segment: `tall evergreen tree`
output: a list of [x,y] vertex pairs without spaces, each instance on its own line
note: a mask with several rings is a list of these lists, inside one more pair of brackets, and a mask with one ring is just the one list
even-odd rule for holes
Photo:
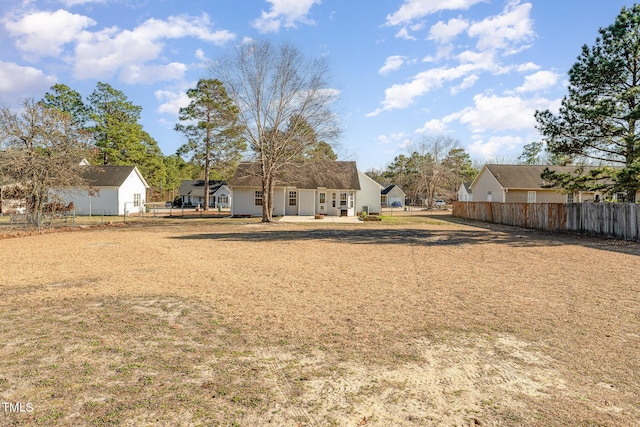
[[115,89],[108,84],[99,82],[95,90],[88,98],[89,117],[90,123],[88,129],[94,136],[96,147],[100,150],[99,161],[105,165],[141,165],[146,157],[147,148],[144,142],[145,135],[142,126],[139,122],[142,108],[129,101],[123,92]]
[[229,97],[221,82],[214,79],[200,79],[197,84],[196,88],[188,90],[187,94],[191,103],[186,107],[180,109],[179,120],[185,123],[176,125],[176,130],[184,134],[189,141],[179,149],[179,154],[190,154],[193,161],[201,164],[204,168],[204,210],[209,210],[209,182],[213,168],[217,173],[218,177],[229,178],[241,158],[241,153],[247,146],[239,136],[241,129],[238,123],[238,116],[239,110]]
[[64,84],[59,83],[52,86],[49,92],[46,93],[43,100],[43,104],[49,108],[53,108],[61,112],[69,115],[71,122],[75,124],[79,127],[84,127],[88,117],[88,111],[86,106],[83,101],[80,93]]
[[[628,8],[624,7],[612,25],[599,30],[600,36],[592,47],[583,46],[581,54],[569,72],[568,95],[564,97],[558,115],[554,115],[549,110],[536,112],[536,119],[549,151],[553,154],[575,157],[591,164],[618,165],[623,169],[602,168],[597,180],[586,180],[582,177],[577,177],[583,190],[591,189],[590,184],[601,185],[604,173],[611,183],[609,190],[626,192],[628,202],[634,202],[640,186],[640,129],[638,121],[640,117],[640,4]],[[571,176],[563,176],[554,181],[566,186],[571,186]],[[554,179],[550,174],[545,179]]]

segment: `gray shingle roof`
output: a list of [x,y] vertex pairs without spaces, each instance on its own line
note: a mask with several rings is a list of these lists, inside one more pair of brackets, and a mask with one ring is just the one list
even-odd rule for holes
[[89,185],[96,187],[118,187],[122,185],[127,178],[134,170],[136,166],[83,166],[81,174],[82,178],[86,180]]
[[[190,195],[194,196],[203,197],[204,195],[204,180],[182,180],[179,190],[179,195]],[[222,186],[226,184],[224,181],[209,180],[209,193],[212,194],[216,191]]]
[[[276,177],[276,185],[294,187],[301,189],[312,189],[323,188],[341,190],[360,190],[360,185],[356,163],[352,161],[313,161],[311,162],[294,162],[288,165],[286,169]],[[238,168],[234,176],[229,182],[229,186],[242,187],[261,187],[261,178],[258,172],[260,167],[259,162],[244,162],[239,164]]]
[[[503,188],[528,189],[542,189],[544,184],[541,175],[545,168],[561,173],[573,173],[581,166],[560,166],[538,165],[514,165],[492,164],[487,164],[486,167],[498,181]],[[585,172],[595,168],[593,167],[583,166]]]

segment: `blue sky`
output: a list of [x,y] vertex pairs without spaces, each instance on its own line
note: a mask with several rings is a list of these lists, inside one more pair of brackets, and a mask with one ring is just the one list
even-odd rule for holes
[[341,92],[336,108],[344,130],[338,150],[344,160],[356,160],[360,170],[383,169],[399,154],[407,154],[410,147],[427,137],[444,135],[457,140],[477,162],[516,159],[525,144],[539,139],[533,116],[535,109],[556,109],[566,92],[567,72],[575,62],[583,44],[593,45],[600,27],[611,25],[623,6],[630,7],[633,2],[616,0],[387,0],[2,0],[0,15],[0,104],[12,106],[27,97],[41,98],[54,83],[64,83],[87,97],[101,80],[124,92],[131,102],[143,107],[142,123],[165,154],[173,154],[184,141],[174,129],[179,108],[187,104],[186,93],[201,78],[209,78],[208,66],[216,57],[228,54],[234,46],[248,41],[266,39],[291,42],[309,57],[325,56],[329,59],[334,88]]

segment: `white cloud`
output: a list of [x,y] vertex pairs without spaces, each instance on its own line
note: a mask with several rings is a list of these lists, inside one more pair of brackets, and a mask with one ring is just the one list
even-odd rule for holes
[[63,4],[68,7],[69,7],[77,5],[82,5],[86,4],[95,3],[102,4],[107,3],[108,0],[63,0]]
[[15,97],[34,96],[41,97],[43,93],[58,81],[55,76],[45,75],[42,71],[32,67],[26,67],[13,63],[0,61],[0,104],[12,104],[20,100]]
[[386,59],[384,66],[379,69],[379,74],[387,74],[391,72],[399,69],[405,62],[406,57],[402,56],[391,56]]
[[387,25],[392,26],[405,24],[443,10],[464,10],[468,9],[475,4],[485,0],[406,0],[398,11],[387,16],[386,21]]
[[487,159],[495,159],[499,154],[513,149],[523,144],[523,141],[521,137],[513,136],[492,136],[486,141],[480,139],[476,140],[468,146],[468,150],[471,155],[475,155]]
[[407,28],[406,27],[402,27],[396,34],[395,37],[397,38],[401,38],[407,40],[417,40],[414,36],[410,35]]
[[322,0],[266,0],[271,4],[271,8],[268,12],[262,11],[261,16],[252,22],[252,26],[262,33],[277,32],[282,24],[287,28],[296,27],[297,23],[312,24],[315,22],[307,17],[311,8],[315,4],[319,4]]
[[523,85],[514,90],[519,93],[529,92],[533,92],[549,88],[557,84],[561,76],[560,74],[550,71],[540,71],[530,75],[525,76],[525,81]]
[[124,67],[120,73],[120,79],[124,82],[130,84],[149,84],[160,81],[175,80],[179,80],[183,79],[187,69],[185,64],[175,62],[164,65],[131,65]]
[[411,145],[411,141],[410,136],[403,132],[393,133],[389,135],[379,135],[377,138],[378,142],[383,145],[389,145],[393,144],[400,148],[405,148]]
[[508,4],[506,8],[501,14],[487,18],[479,22],[474,23],[469,27],[468,34],[471,37],[477,37],[478,41],[476,46],[480,51],[489,50],[503,50],[508,54],[512,54],[520,51],[525,47],[520,44],[528,42],[534,38],[533,23],[530,17],[530,13],[532,7],[531,3],[518,4],[518,2],[513,2]]
[[506,96],[486,95],[480,94],[473,97],[474,107],[469,107],[462,111],[460,117],[460,122],[469,126],[474,133],[486,131],[515,130],[533,129],[536,123],[534,116],[535,109],[547,109],[556,102],[541,98],[531,99],[525,99],[515,96]]
[[88,17],[70,13],[64,10],[58,10],[54,12],[37,12],[26,15],[14,21],[6,22],[5,26],[9,34],[16,38],[16,47],[21,50],[37,56],[59,56],[62,51],[64,45],[74,41],[79,33],[86,28],[95,25],[95,21]]
[[442,44],[446,44],[463,32],[469,27],[468,21],[463,19],[451,19],[446,23],[440,21],[431,27],[428,38]]
[[[209,28],[211,24],[207,15],[196,17],[183,15],[170,17],[165,21],[154,19],[150,19],[132,30],[121,30],[115,27],[109,28],[93,33],[85,31],[78,36],[78,42],[76,48],[75,76],[79,78],[103,78],[110,77],[122,70],[122,78],[129,78],[131,67],[143,68],[147,62],[158,59],[164,48],[163,40],[193,37],[219,45],[223,44],[235,38],[234,34],[225,30],[211,31]],[[176,75],[177,68],[168,64],[165,71],[173,71],[163,74],[164,78],[170,78]],[[157,79],[149,75],[151,81]]]
[[446,132],[448,123],[445,119],[433,119],[426,122],[423,127],[416,130],[416,133],[423,134],[442,134]]
[[517,71],[522,72],[536,71],[540,69],[540,68],[541,67],[534,63],[530,62],[527,63],[518,65],[517,67]]
[[179,91],[158,90],[154,92],[155,97],[160,103],[157,112],[178,116],[180,108],[183,108],[189,105],[190,100],[185,90]]
[[481,55],[476,59],[483,59],[477,63],[469,62],[450,68],[443,67],[430,69],[414,76],[413,80],[407,83],[401,84],[395,84],[385,90],[385,97],[381,107],[370,113],[366,116],[373,117],[384,111],[406,108],[413,104],[415,98],[424,95],[434,88],[441,87],[443,84],[463,78],[463,83],[458,87],[462,88],[469,87],[477,80],[473,75],[479,71],[490,71],[501,72],[492,61],[486,61],[486,57]]
[[451,88],[450,92],[453,96],[461,91],[468,89],[474,86],[475,83],[479,80],[479,76],[475,75],[471,75],[464,78],[461,84],[458,85]]

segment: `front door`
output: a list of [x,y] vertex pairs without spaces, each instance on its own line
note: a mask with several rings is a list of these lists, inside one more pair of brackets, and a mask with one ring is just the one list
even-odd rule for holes
[[287,199],[285,203],[285,215],[298,215],[298,192],[295,190],[290,190],[286,193],[287,195]]
[[323,214],[328,214],[326,197],[328,193],[324,192],[319,192],[318,195],[318,213]]

